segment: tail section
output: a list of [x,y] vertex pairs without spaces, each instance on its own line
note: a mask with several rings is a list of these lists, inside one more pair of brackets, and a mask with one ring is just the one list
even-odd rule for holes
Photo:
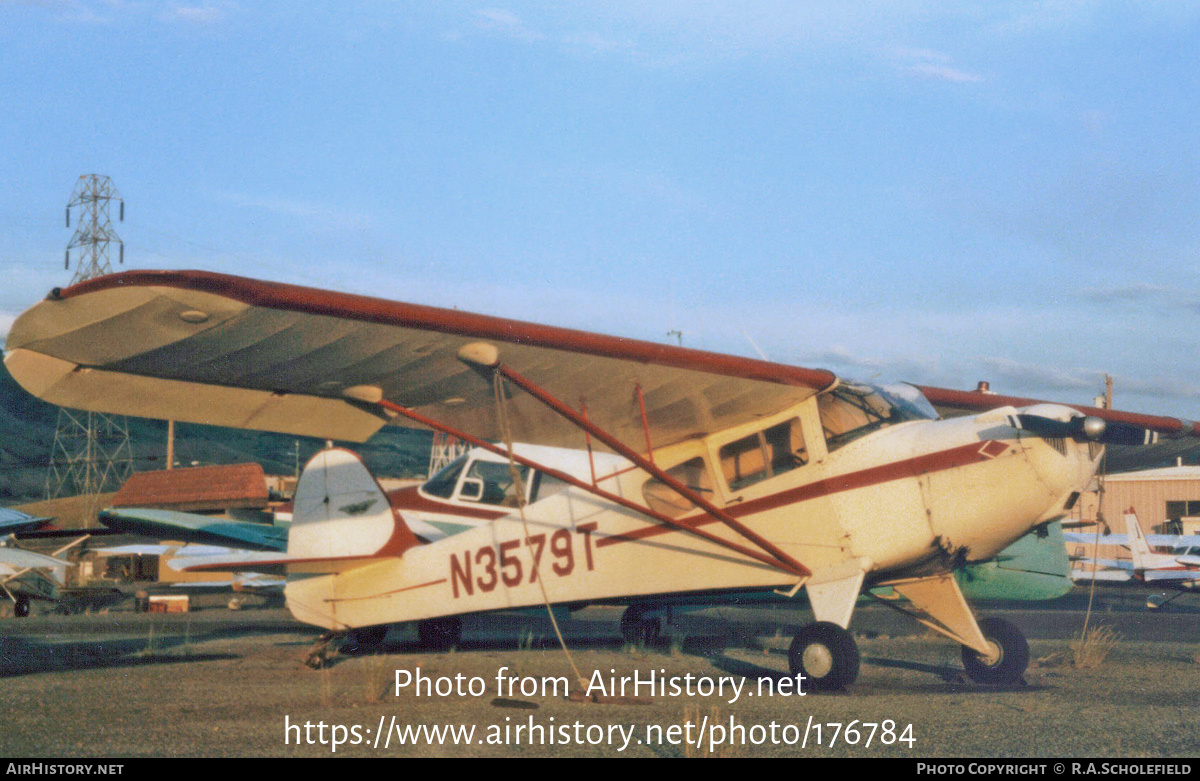
[[1136,515],[1131,507],[1124,515],[1126,523],[1130,550],[1135,569],[1144,569],[1148,567],[1152,553]]
[[328,449],[320,452],[307,464],[299,479],[294,498],[293,518],[289,532],[287,553],[289,558],[321,559],[362,556],[398,556],[419,542],[397,512],[393,510],[384,492],[356,454],[342,449]]
[[1177,567],[1177,563],[1174,556],[1152,552],[1147,539],[1132,508],[1125,513],[1128,536],[1128,542],[1135,572],[1141,573],[1147,570]]

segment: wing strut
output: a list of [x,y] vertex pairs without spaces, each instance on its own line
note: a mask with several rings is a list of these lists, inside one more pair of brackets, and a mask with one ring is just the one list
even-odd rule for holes
[[497,363],[493,369],[578,427],[589,432],[606,445],[673,489],[679,494],[782,563],[790,571],[802,576],[812,575],[811,571],[779,548],[747,527],[700,495],[659,468],[652,462],[580,415],[576,411],[512,369],[502,363]]
[[[721,538],[704,530],[680,521],[590,484],[562,471],[549,467],[515,453],[510,456],[516,462],[546,474],[609,501],[683,532],[689,533],[792,575],[807,576],[810,572],[800,564],[791,564],[775,556]],[[435,429],[506,458],[511,455],[506,449],[435,420],[404,406],[383,399],[375,402],[379,407],[405,417],[422,425]]]

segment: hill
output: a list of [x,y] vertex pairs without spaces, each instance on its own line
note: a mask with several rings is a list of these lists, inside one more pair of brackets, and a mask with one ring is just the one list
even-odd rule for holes
[[[59,415],[59,408],[33,397],[20,387],[0,362],[0,507],[44,498],[48,466]],[[181,465],[220,464],[257,461],[269,475],[291,475],[324,445],[324,440],[195,424],[177,423],[175,441],[176,463]],[[431,432],[387,425],[364,444],[337,443],[360,454],[371,471],[379,477],[407,478],[425,476],[432,438]],[[167,430],[167,422],[136,418],[127,418],[135,472],[164,468]]]

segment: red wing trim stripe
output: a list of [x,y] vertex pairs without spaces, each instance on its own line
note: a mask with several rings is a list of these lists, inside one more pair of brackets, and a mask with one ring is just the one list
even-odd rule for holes
[[58,291],[59,298],[67,299],[99,291],[129,287],[170,287],[223,296],[249,305],[429,331],[472,338],[482,338],[754,380],[821,391],[836,382],[836,375],[826,370],[804,368],[656,343],[383,299],[201,271],[137,270],[97,277]]
[[[908,477],[912,477],[990,460],[1008,449],[1008,445],[1001,440],[990,440],[982,446],[974,443],[815,482],[725,508],[728,513],[737,517],[747,516],[781,507],[860,488],[876,485]],[[598,539],[595,546],[599,547],[651,537],[670,532],[675,529],[660,527],[646,527],[617,535]],[[690,527],[705,525],[716,521],[707,515],[699,515],[691,519],[684,519],[679,522]]]

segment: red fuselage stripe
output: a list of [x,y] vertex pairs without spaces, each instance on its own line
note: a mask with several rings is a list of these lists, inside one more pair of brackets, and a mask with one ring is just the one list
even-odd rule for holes
[[[739,517],[746,516],[850,490],[872,486],[907,477],[915,477],[952,468],[992,460],[996,451],[991,445],[1001,441],[993,440],[986,443],[978,442],[815,482],[725,508],[729,514]],[[665,534],[674,529],[650,526],[597,540],[596,547],[600,547]],[[716,522],[709,515],[699,515],[691,519],[684,519],[679,523],[692,527]]]
[[442,515],[452,515],[489,520],[493,520],[511,513],[515,509],[491,509],[483,507],[464,507],[447,502],[441,502],[421,495],[415,486],[390,493],[388,497],[392,507],[401,512],[407,511],[436,513]]

